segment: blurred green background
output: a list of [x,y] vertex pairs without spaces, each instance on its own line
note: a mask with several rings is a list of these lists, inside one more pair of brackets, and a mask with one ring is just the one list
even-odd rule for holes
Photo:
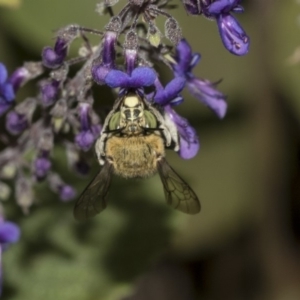
[[[172,210],[165,204],[162,187],[158,176],[142,181],[131,181],[115,178],[109,196],[109,206],[101,215],[84,223],[75,222],[72,215],[73,203],[63,203],[43,185],[38,187],[36,202],[29,216],[23,216],[13,199],[3,205],[7,210],[7,217],[19,223],[22,229],[21,241],[4,254],[4,284],[3,299],[86,300],[161,300],[202,299],[206,300],[245,299],[300,300],[300,65],[300,53],[296,50],[300,45],[300,6],[297,1],[267,0],[244,0],[245,13],[237,17],[251,38],[251,49],[246,57],[237,57],[225,51],[218,34],[216,24],[203,18],[187,16],[181,5],[174,13],[193,49],[202,54],[202,60],[196,70],[197,75],[215,81],[224,79],[218,88],[228,96],[229,111],[222,122],[185,92],[185,103],[177,110],[197,128],[202,147],[196,159],[185,161],[173,153],[168,153],[168,160],[174,168],[194,189],[200,198],[202,209],[201,214],[190,216]],[[25,0],[19,1],[0,1],[0,60],[6,64],[11,72],[24,61],[40,60],[41,49],[46,45],[53,45],[53,30],[71,23],[102,30],[109,16],[100,17],[94,11],[97,0]],[[79,178],[67,171],[63,149],[58,148],[53,166],[62,173],[65,180],[76,185],[78,192],[82,191],[91,178]],[[35,95],[35,86],[28,86],[20,94],[18,100],[28,94]],[[93,174],[99,168],[95,160]],[[91,39],[98,44],[100,38]]]

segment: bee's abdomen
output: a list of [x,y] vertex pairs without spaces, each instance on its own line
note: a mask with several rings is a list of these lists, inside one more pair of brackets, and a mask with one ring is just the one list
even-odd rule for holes
[[106,153],[114,167],[115,173],[120,176],[127,178],[142,178],[154,175],[157,171],[157,161],[159,157],[164,156],[164,146],[162,138],[153,134],[149,136],[139,137],[113,137],[107,141],[106,148]]

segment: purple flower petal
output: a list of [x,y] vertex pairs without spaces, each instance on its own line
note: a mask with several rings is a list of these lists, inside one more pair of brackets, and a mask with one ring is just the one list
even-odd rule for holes
[[111,70],[107,75],[105,78],[105,83],[109,86],[113,88],[122,87],[128,87],[129,83],[129,75],[121,71],[117,70]]
[[117,33],[112,31],[107,31],[104,36],[103,43],[103,47],[101,52],[100,57],[99,63],[94,65],[92,68],[92,75],[94,79],[97,83],[101,85],[105,83],[105,79],[107,75],[110,71],[114,69],[116,52],[115,49],[115,45],[117,38]]
[[190,71],[190,65],[193,57],[192,50],[190,46],[185,39],[182,39],[178,44],[176,48],[175,61],[176,59],[177,64],[173,65],[174,70],[177,76],[186,76],[186,73]]
[[137,50],[127,49],[125,51],[125,55],[126,67],[127,73],[131,75],[133,71],[136,64],[137,58]]
[[155,102],[163,106],[167,104],[176,98],[177,98],[178,94],[181,92],[185,85],[186,81],[186,79],[182,77],[179,77],[175,78],[167,84],[165,88],[158,91],[155,96],[154,98]]
[[45,178],[51,167],[51,162],[48,158],[44,157],[39,157],[35,160],[34,164],[34,168],[35,174],[38,179],[42,179]]
[[193,136],[197,138],[196,133],[196,131],[191,127],[187,127],[185,136],[187,136],[187,134],[190,138],[190,140],[184,138],[183,135],[180,135],[180,149],[179,153],[182,158],[185,159],[190,159],[196,156],[199,150],[200,146],[199,141],[195,139],[192,138]]
[[16,69],[10,77],[9,79],[9,83],[11,83],[15,92],[19,89],[22,84],[27,80],[30,75],[28,71],[25,67],[21,67],[17,69]]
[[184,159],[191,159],[197,154],[200,147],[199,140],[196,132],[194,128],[189,125],[188,121],[177,114],[170,106],[166,106],[165,109],[166,113],[170,116],[171,120],[176,124],[180,138],[180,148],[179,152],[180,156]]
[[50,47],[45,47],[42,52],[42,59],[43,65],[49,68],[56,68],[60,66],[63,62],[65,58],[66,55],[58,54]]
[[152,68],[146,67],[139,67],[135,69],[134,69],[131,75],[131,76],[121,71],[117,70],[111,70],[107,75],[105,78],[105,81],[107,85],[113,88],[118,88],[116,87],[125,88],[140,88],[145,86],[149,86],[153,84],[156,78],[156,74],[154,70]]
[[15,93],[12,84],[8,83],[4,83],[6,84],[0,85],[0,97],[2,97],[8,102],[13,102],[11,101],[15,99]]
[[198,53],[194,53],[190,62],[190,69],[193,69],[199,62],[201,58],[201,55]]
[[93,132],[91,130],[87,130],[81,132],[75,136],[75,142],[77,146],[81,149],[86,152],[87,151],[91,148],[95,140],[95,136]]
[[41,90],[42,100],[44,106],[49,106],[53,104],[57,98],[59,90],[59,81],[53,80],[52,81],[42,84],[40,90]]
[[249,50],[250,39],[249,38],[237,20],[229,14],[227,15],[220,15],[217,20],[218,27],[221,38],[223,43],[227,50],[236,55],[241,56],[247,54]]
[[206,9],[206,10],[210,15],[214,15],[216,16],[223,13],[229,13],[233,8],[239,4],[240,0],[217,0],[209,5]]
[[17,113],[18,112],[12,111],[8,113],[6,117],[6,128],[11,134],[15,135],[19,134],[23,131],[28,127],[28,121],[25,115]]
[[14,223],[9,221],[6,221],[0,224],[0,244],[15,243],[19,240],[20,236],[20,230],[18,226]]
[[81,127],[82,131],[86,131],[90,129],[90,117],[89,113],[91,108],[90,104],[85,102],[81,102],[78,107],[78,111]]
[[216,115],[220,118],[222,118],[225,116],[227,108],[227,104],[225,100],[225,96],[222,93],[215,89],[215,85],[208,81],[199,79],[197,78],[192,78],[194,79],[190,79],[187,83],[187,86],[190,93],[204,104],[214,111]]
[[95,81],[99,84],[101,85],[105,83],[105,79],[107,75],[111,70],[111,68],[103,65],[104,64],[99,64],[101,65],[96,65],[92,67],[92,76]]
[[146,67],[139,67],[135,69],[134,69],[131,75],[130,80],[130,87],[134,88],[138,88],[146,86],[150,86],[153,85],[155,80],[157,76],[155,72],[152,68]]
[[8,76],[7,70],[4,64],[2,63],[0,63],[0,84],[6,83],[4,82],[7,80],[7,76]]
[[66,40],[62,39],[63,38],[58,37],[55,44],[54,49],[55,53],[60,57],[62,58],[63,57],[64,59],[67,54],[67,44]]
[[113,67],[114,62],[116,53],[115,52],[115,45],[117,38],[117,32],[111,31],[107,31],[104,36],[104,40],[103,45],[101,56],[102,56],[102,61],[105,66],[108,66]]

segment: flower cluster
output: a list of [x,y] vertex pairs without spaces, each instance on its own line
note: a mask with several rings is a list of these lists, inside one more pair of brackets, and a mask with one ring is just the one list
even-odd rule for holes
[[[95,30],[72,24],[57,31],[54,47],[47,46],[43,49],[41,61],[28,63],[17,69],[9,76],[6,67],[0,62],[0,114],[5,120],[6,132],[1,133],[0,140],[3,149],[0,153],[0,198],[9,198],[10,188],[5,181],[12,180],[14,188],[14,196],[18,204],[26,214],[34,201],[34,187],[38,182],[46,181],[53,192],[57,194],[62,201],[72,200],[76,195],[75,189],[64,181],[53,167],[54,149],[59,145],[63,146],[69,167],[83,176],[89,172],[88,156],[95,142],[99,137],[104,121],[94,107],[93,89],[94,85],[105,85],[113,89],[117,93],[116,98],[127,90],[135,90],[146,99],[159,107],[165,117],[174,124],[179,136],[179,155],[186,160],[196,156],[200,146],[197,133],[187,120],[178,114],[173,108],[184,100],[181,93],[184,88],[221,118],[225,117],[227,106],[225,96],[217,90],[217,84],[196,76],[192,71],[200,60],[200,54],[193,52],[187,40],[183,38],[182,31],[177,20],[167,11],[175,7],[167,0],[128,0],[122,10],[115,16],[112,6],[118,1],[107,0],[97,5],[98,14],[110,14],[111,18],[103,31]],[[236,55],[243,55],[248,52],[249,39],[241,26],[231,13],[238,13],[243,11],[239,0],[181,0],[187,12],[193,15],[201,15],[216,20],[223,43],[227,50]],[[0,221],[0,247],[18,240],[19,232],[13,223]],[[38,77],[37,95],[16,101],[18,90],[27,82]],[[152,66],[160,63],[166,65],[173,76],[172,80],[164,86],[157,72]],[[78,57],[68,58],[68,51],[74,40],[80,38],[83,42]],[[155,21],[158,16],[166,17],[164,35],[158,28]],[[90,44],[87,34],[94,34],[101,37],[101,42],[95,46]],[[69,70],[75,65],[80,65],[75,74]]]

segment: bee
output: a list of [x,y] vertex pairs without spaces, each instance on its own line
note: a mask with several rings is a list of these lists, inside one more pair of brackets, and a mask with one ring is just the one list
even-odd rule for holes
[[176,126],[167,115],[161,112],[141,95],[133,91],[128,91],[125,95],[118,98],[114,106],[106,118],[99,138],[96,142],[95,147],[96,154],[99,162],[102,167],[100,171],[82,193],[74,207],[74,215],[77,220],[84,220],[94,216],[104,210],[107,205],[106,200],[113,173],[125,178],[146,178],[151,176],[158,172],[162,182],[167,203],[171,206],[185,213],[192,214],[197,214],[200,210],[200,203],[196,194],[189,186],[172,168],[167,162],[165,158],[165,149],[168,148],[179,151],[179,138]]

